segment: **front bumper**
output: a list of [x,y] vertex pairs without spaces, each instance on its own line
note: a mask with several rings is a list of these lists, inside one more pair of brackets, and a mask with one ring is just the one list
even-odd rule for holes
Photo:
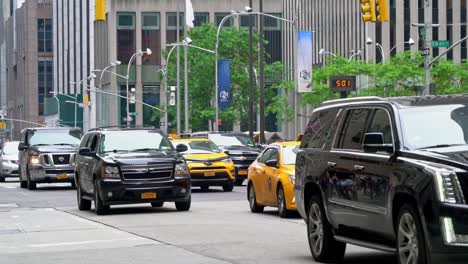
[[33,182],[42,183],[65,182],[74,182],[74,168],[70,166],[71,167],[36,167],[30,168],[29,173],[30,177]]
[[[99,194],[105,205],[131,204],[157,202],[181,202],[189,200],[191,196],[191,183],[190,179],[183,179],[181,180],[171,180],[163,182],[127,182],[119,180],[103,180],[99,181],[100,186],[99,187],[100,193]],[[156,193],[156,198],[142,199],[144,193]]]
[[19,165],[14,163],[2,163],[1,169],[0,172],[1,176],[6,177],[18,177],[18,171]]
[[190,170],[191,180],[193,186],[222,186],[226,184],[235,180],[234,173],[227,169],[217,169],[211,170],[208,168],[206,169],[196,169]]
[[247,179],[248,175],[248,169],[250,165],[235,165],[235,178],[239,180],[243,180]]

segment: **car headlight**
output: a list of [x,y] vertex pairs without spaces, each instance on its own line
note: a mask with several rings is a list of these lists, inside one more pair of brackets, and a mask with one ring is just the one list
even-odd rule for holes
[[455,172],[449,170],[443,169],[434,169],[436,170],[431,170],[434,175],[435,179],[437,194],[440,202],[450,203],[455,204],[465,204],[465,199],[459,182],[458,177]]
[[104,172],[103,176],[104,178],[115,179],[120,179],[119,168],[115,166],[106,166],[104,169],[105,174]]
[[295,176],[294,175],[290,175],[289,178],[289,182],[290,180],[291,184],[295,185]]
[[30,163],[33,164],[40,164],[40,157],[38,156],[31,156],[30,159]]
[[175,167],[175,178],[186,178],[190,177],[189,169],[186,163],[184,162],[182,163],[177,163]]
[[226,158],[228,159],[224,159],[223,161],[228,164],[232,162],[232,159],[230,158]]

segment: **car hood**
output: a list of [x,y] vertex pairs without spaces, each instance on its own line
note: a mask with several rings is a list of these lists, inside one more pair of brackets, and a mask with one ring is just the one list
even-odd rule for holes
[[70,153],[77,152],[78,148],[78,146],[65,145],[61,146],[57,145],[52,145],[48,146],[32,146],[28,149],[32,152],[41,153]]
[[224,153],[212,153],[210,154],[207,153],[203,154],[185,154],[184,157],[188,160],[196,161],[215,160],[220,160],[228,158],[228,156]]
[[422,150],[416,150],[406,153],[410,155],[405,155],[416,159],[439,163],[446,165],[451,166],[462,168],[468,170],[468,146],[454,146],[452,147],[441,148],[437,148]]
[[222,149],[223,151],[229,155],[245,155],[249,154],[258,155],[260,152],[260,150],[255,148],[243,146],[224,146]]
[[182,155],[176,152],[140,152],[136,153],[110,153],[102,154],[102,158],[105,162],[110,163],[116,163],[124,165],[126,164],[139,165],[145,165],[155,163],[175,163],[184,160]]

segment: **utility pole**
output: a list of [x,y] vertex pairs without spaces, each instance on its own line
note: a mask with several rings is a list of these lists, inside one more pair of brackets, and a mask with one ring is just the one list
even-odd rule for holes
[[[185,133],[189,133],[189,97],[188,76],[188,45],[184,45],[184,115],[185,119],[184,131]],[[184,38],[188,37],[187,34],[187,21],[184,20]],[[187,17],[187,10],[186,1],[184,1],[184,10],[185,20]]]
[[[248,72],[249,76],[249,136],[252,140],[253,137],[254,127],[254,120],[255,116],[254,111],[254,92],[255,86],[253,72],[253,25],[254,19],[253,15],[248,17],[249,21],[249,68]],[[252,9],[253,7],[253,0],[249,0],[249,5]]]
[[[180,126],[181,128],[181,109],[180,102],[181,104],[180,97],[181,99],[180,92],[180,49],[178,45],[177,47],[177,77],[176,84],[177,82],[176,101],[176,113],[177,131],[177,135],[180,135],[181,131]],[[177,0],[177,12],[176,17],[177,15],[176,22],[177,31],[176,33],[177,41],[175,42],[180,42],[180,0]]]
[[[430,51],[432,45],[432,0],[425,0],[424,19],[425,36],[425,40],[424,45],[425,49]],[[431,76],[430,69],[431,71],[430,62],[430,52],[425,57],[425,87],[423,91],[423,95],[429,95],[430,93]]]
[[[259,96],[259,100],[260,108],[259,106],[260,118],[260,127],[259,144],[265,144],[265,109],[264,78],[264,42],[263,44],[264,38],[264,24],[263,15],[258,16],[259,24],[259,73],[260,71],[259,78],[259,86],[260,91]],[[259,0],[259,12],[263,14],[263,0]]]

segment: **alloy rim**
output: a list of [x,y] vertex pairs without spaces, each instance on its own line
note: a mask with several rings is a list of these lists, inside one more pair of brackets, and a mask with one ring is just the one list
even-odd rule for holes
[[411,214],[405,213],[401,217],[398,229],[398,247],[399,253],[400,263],[405,264],[416,264],[418,261],[418,257],[419,253],[418,244],[417,231],[415,222]]
[[283,208],[284,202],[284,194],[282,189],[279,189],[278,194],[278,210],[279,212],[283,211],[284,207]]
[[253,187],[252,185],[249,189],[249,198],[250,206],[253,207],[255,203],[255,194],[253,188]]
[[310,214],[309,215],[309,237],[310,245],[315,255],[320,255],[321,252],[323,247],[323,227],[320,207],[317,203],[313,203]]

